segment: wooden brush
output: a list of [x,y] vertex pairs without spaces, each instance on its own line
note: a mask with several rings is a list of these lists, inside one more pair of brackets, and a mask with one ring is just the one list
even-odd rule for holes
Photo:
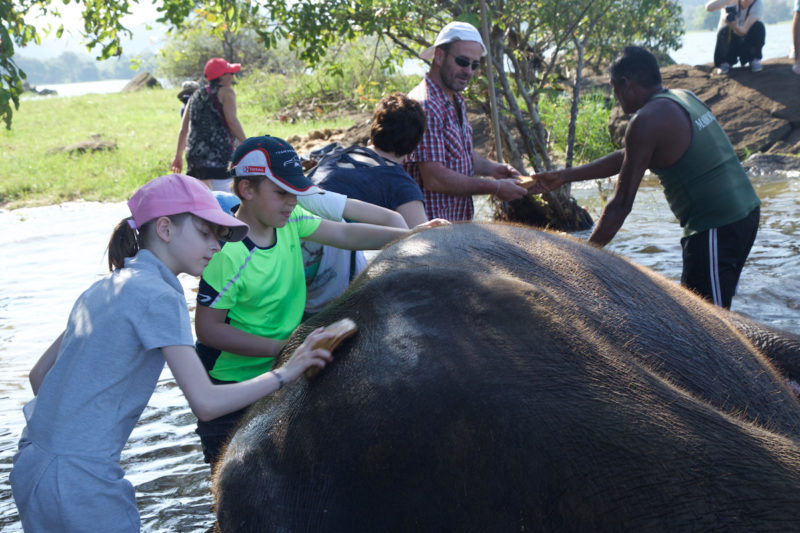
[[[331,352],[345,339],[355,334],[358,329],[356,323],[352,320],[348,318],[344,318],[333,323],[325,327],[325,331],[334,332],[335,336],[331,338],[323,340],[317,343],[313,348],[323,348]],[[305,370],[304,374],[307,379],[313,379],[321,369],[318,367],[310,367]]]

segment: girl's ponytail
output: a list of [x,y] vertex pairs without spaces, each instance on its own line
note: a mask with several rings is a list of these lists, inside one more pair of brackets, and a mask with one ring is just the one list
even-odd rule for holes
[[136,255],[140,248],[136,231],[128,224],[132,217],[128,217],[120,221],[114,229],[108,244],[108,259],[109,271],[113,271],[124,267],[124,259]]

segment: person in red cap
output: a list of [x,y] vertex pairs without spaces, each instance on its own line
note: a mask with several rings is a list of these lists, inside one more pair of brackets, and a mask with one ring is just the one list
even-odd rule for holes
[[166,362],[198,419],[209,420],[237,410],[299,378],[308,367],[321,367],[331,360],[330,351],[313,347],[335,335],[320,328],[311,333],[283,366],[247,381],[221,386],[211,383],[195,350],[190,317],[178,273],[198,276],[221,247],[219,241],[239,241],[248,234],[248,224],[222,211],[210,190],[196,179],[175,173],[155,179],[140,188],[128,202],[132,216],[118,223],[108,245],[110,275],[94,283],[77,299],[63,332],[44,353],[29,374],[35,398],[22,409],[27,420],[9,479],[24,531],[75,532],[95,531],[140,532],[134,487],[125,478],[120,463],[121,452],[155,388]]
[[188,102],[182,118],[175,157],[171,165],[171,172],[182,173],[184,150],[186,156],[187,174],[203,181],[213,190],[229,190],[231,180],[228,175],[228,165],[235,147],[247,138],[237,116],[235,93],[232,86],[235,73],[240,71],[241,67],[240,63],[228,63],[224,58],[212,58],[205,64],[204,75],[210,84],[194,92]]

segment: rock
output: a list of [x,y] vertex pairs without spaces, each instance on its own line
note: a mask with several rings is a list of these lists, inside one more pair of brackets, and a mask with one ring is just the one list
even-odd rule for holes
[[307,155],[311,152],[324,146],[334,142],[338,143],[345,147],[357,144],[365,146],[368,144],[370,132],[371,116],[365,113],[362,113],[357,115],[355,124],[349,128],[317,130],[312,130],[302,137],[298,136],[293,136],[285,140],[294,147],[298,154],[303,155]]
[[782,155],[771,153],[758,153],[752,155],[742,163],[749,174],[774,174],[777,172],[800,171],[800,157],[796,157],[788,155]]
[[24,92],[31,92],[35,94],[44,96],[53,95],[58,95],[57,91],[50,89],[42,89],[40,90],[33,86],[27,81],[23,81],[22,86]]
[[[800,154],[800,84],[797,76],[791,72],[792,61],[786,57],[763,61],[763,71],[753,74],[749,69],[733,68],[728,76],[715,74],[711,65],[673,65],[662,68],[663,85],[668,88],[682,88],[690,90],[708,105],[726,132],[740,156],[753,152]],[[613,139],[621,145],[628,118],[617,105],[611,113],[609,131]],[[595,77],[589,79],[588,84],[597,87],[602,87],[611,94],[611,89],[607,79]]]
[[87,152],[91,153],[99,151],[107,151],[116,150],[117,146],[116,142],[103,140],[99,134],[93,134],[89,140],[62,147],[56,147],[49,150],[48,153],[66,152],[72,154],[83,154]]
[[160,88],[161,86],[157,79],[147,72],[142,72],[134,77],[133,79],[124,86],[121,92],[126,92],[137,91],[146,88]]

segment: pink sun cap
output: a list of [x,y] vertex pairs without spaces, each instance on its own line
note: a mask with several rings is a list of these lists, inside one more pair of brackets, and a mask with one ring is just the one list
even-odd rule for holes
[[224,212],[209,188],[195,178],[180,174],[171,174],[156,178],[139,188],[127,202],[133,217],[131,227],[135,229],[156,218],[183,213],[190,213],[206,221],[228,229],[228,234],[221,238],[226,241],[240,241],[247,235],[249,228],[247,224]]

